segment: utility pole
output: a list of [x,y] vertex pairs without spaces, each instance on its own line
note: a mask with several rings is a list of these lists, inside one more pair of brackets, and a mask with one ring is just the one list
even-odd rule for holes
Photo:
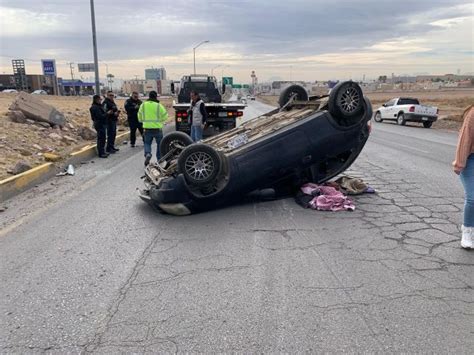
[[100,89],[99,70],[98,59],[97,48],[96,29],[95,22],[94,1],[95,0],[90,0],[91,16],[92,31],[93,43],[94,60],[95,72],[95,91],[97,95],[100,95]]
[[74,78],[74,64],[75,63],[71,62],[66,63],[68,64],[70,68],[71,79],[73,82]]

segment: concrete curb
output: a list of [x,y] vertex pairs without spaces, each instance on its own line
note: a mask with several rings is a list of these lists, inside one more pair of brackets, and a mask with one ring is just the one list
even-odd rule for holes
[[[3,202],[29,189],[34,186],[46,181],[56,175],[59,170],[59,167],[52,163],[46,163],[19,174],[0,181],[0,202]],[[84,147],[78,151],[71,153],[65,161],[58,162],[62,165],[66,166],[70,164],[76,165],[83,161],[91,159],[97,156],[96,149],[96,144],[92,144]],[[120,144],[129,138],[129,131],[116,136],[116,143]]]

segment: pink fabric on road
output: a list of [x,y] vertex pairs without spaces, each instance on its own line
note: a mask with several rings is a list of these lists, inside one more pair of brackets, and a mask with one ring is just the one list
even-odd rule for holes
[[301,186],[301,190],[304,194],[315,196],[309,203],[310,207],[317,210],[336,211],[348,210],[351,211],[355,210],[355,207],[352,201],[345,195],[333,187],[309,183]]

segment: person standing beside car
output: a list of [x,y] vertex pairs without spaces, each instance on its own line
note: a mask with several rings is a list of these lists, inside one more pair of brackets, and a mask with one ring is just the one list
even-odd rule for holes
[[203,131],[208,116],[206,110],[204,101],[200,97],[198,93],[192,90],[190,94],[191,98],[191,102],[189,112],[190,110],[191,128],[191,137],[194,142],[196,142],[203,139]]
[[158,161],[161,156],[159,147],[163,134],[162,130],[165,123],[168,119],[168,114],[164,106],[158,101],[158,95],[156,91],[149,91],[149,99],[140,105],[138,113],[138,121],[143,124],[144,132],[144,144],[145,166],[149,165],[152,155],[152,143],[155,138],[157,145],[157,149],[156,156]]
[[464,217],[463,220],[461,246],[464,248],[474,249],[474,105],[470,105],[463,113],[463,124],[460,133],[456,151],[456,156],[453,165],[453,169],[456,174],[459,175],[465,191]]
[[139,98],[138,92],[133,92],[131,96],[125,103],[124,107],[126,111],[130,130],[130,139],[131,147],[135,147],[136,139],[136,134],[137,128],[140,133],[143,140],[144,136],[143,126],[142,123],[138,121],[138,114],[139,108],[142,102]]
[[112,91],[108,91],[107,96],[103,103],[104,110],[107,115],[107,137],[106,152],[112,154],[116,153],[119,149],[115,147],[115,142],[117,126],[118,117],[120,112],[117,107],[116,103],[114,101],[114,94]]
[[99,158],[107,158],[108,154],[105,151],[106,135],[107,123],[106,112],[105,112],[101,102],[101,97],[98,95],[94,95],[92,104],[90,108],[91,120],[92,118],[94,128],[97,133],[97,150]]

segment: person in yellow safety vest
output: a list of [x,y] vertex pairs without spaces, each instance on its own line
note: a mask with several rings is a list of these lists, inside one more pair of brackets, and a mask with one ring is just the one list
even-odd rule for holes
[[143,124],[144,132],[144,144],[145,166],[149,164],[152,157],[152,143],[155,138],[157,145],[157,151],[156,156],[158,161],[160,158],[160,151],[159,147],[163,134],[162,130],[165,123],[168,119],[168,114],[164,106],[157,99],[158,95],[156,91],[150,91],[149,95],[149,99],[141,104],[138,113],[138,121]]

